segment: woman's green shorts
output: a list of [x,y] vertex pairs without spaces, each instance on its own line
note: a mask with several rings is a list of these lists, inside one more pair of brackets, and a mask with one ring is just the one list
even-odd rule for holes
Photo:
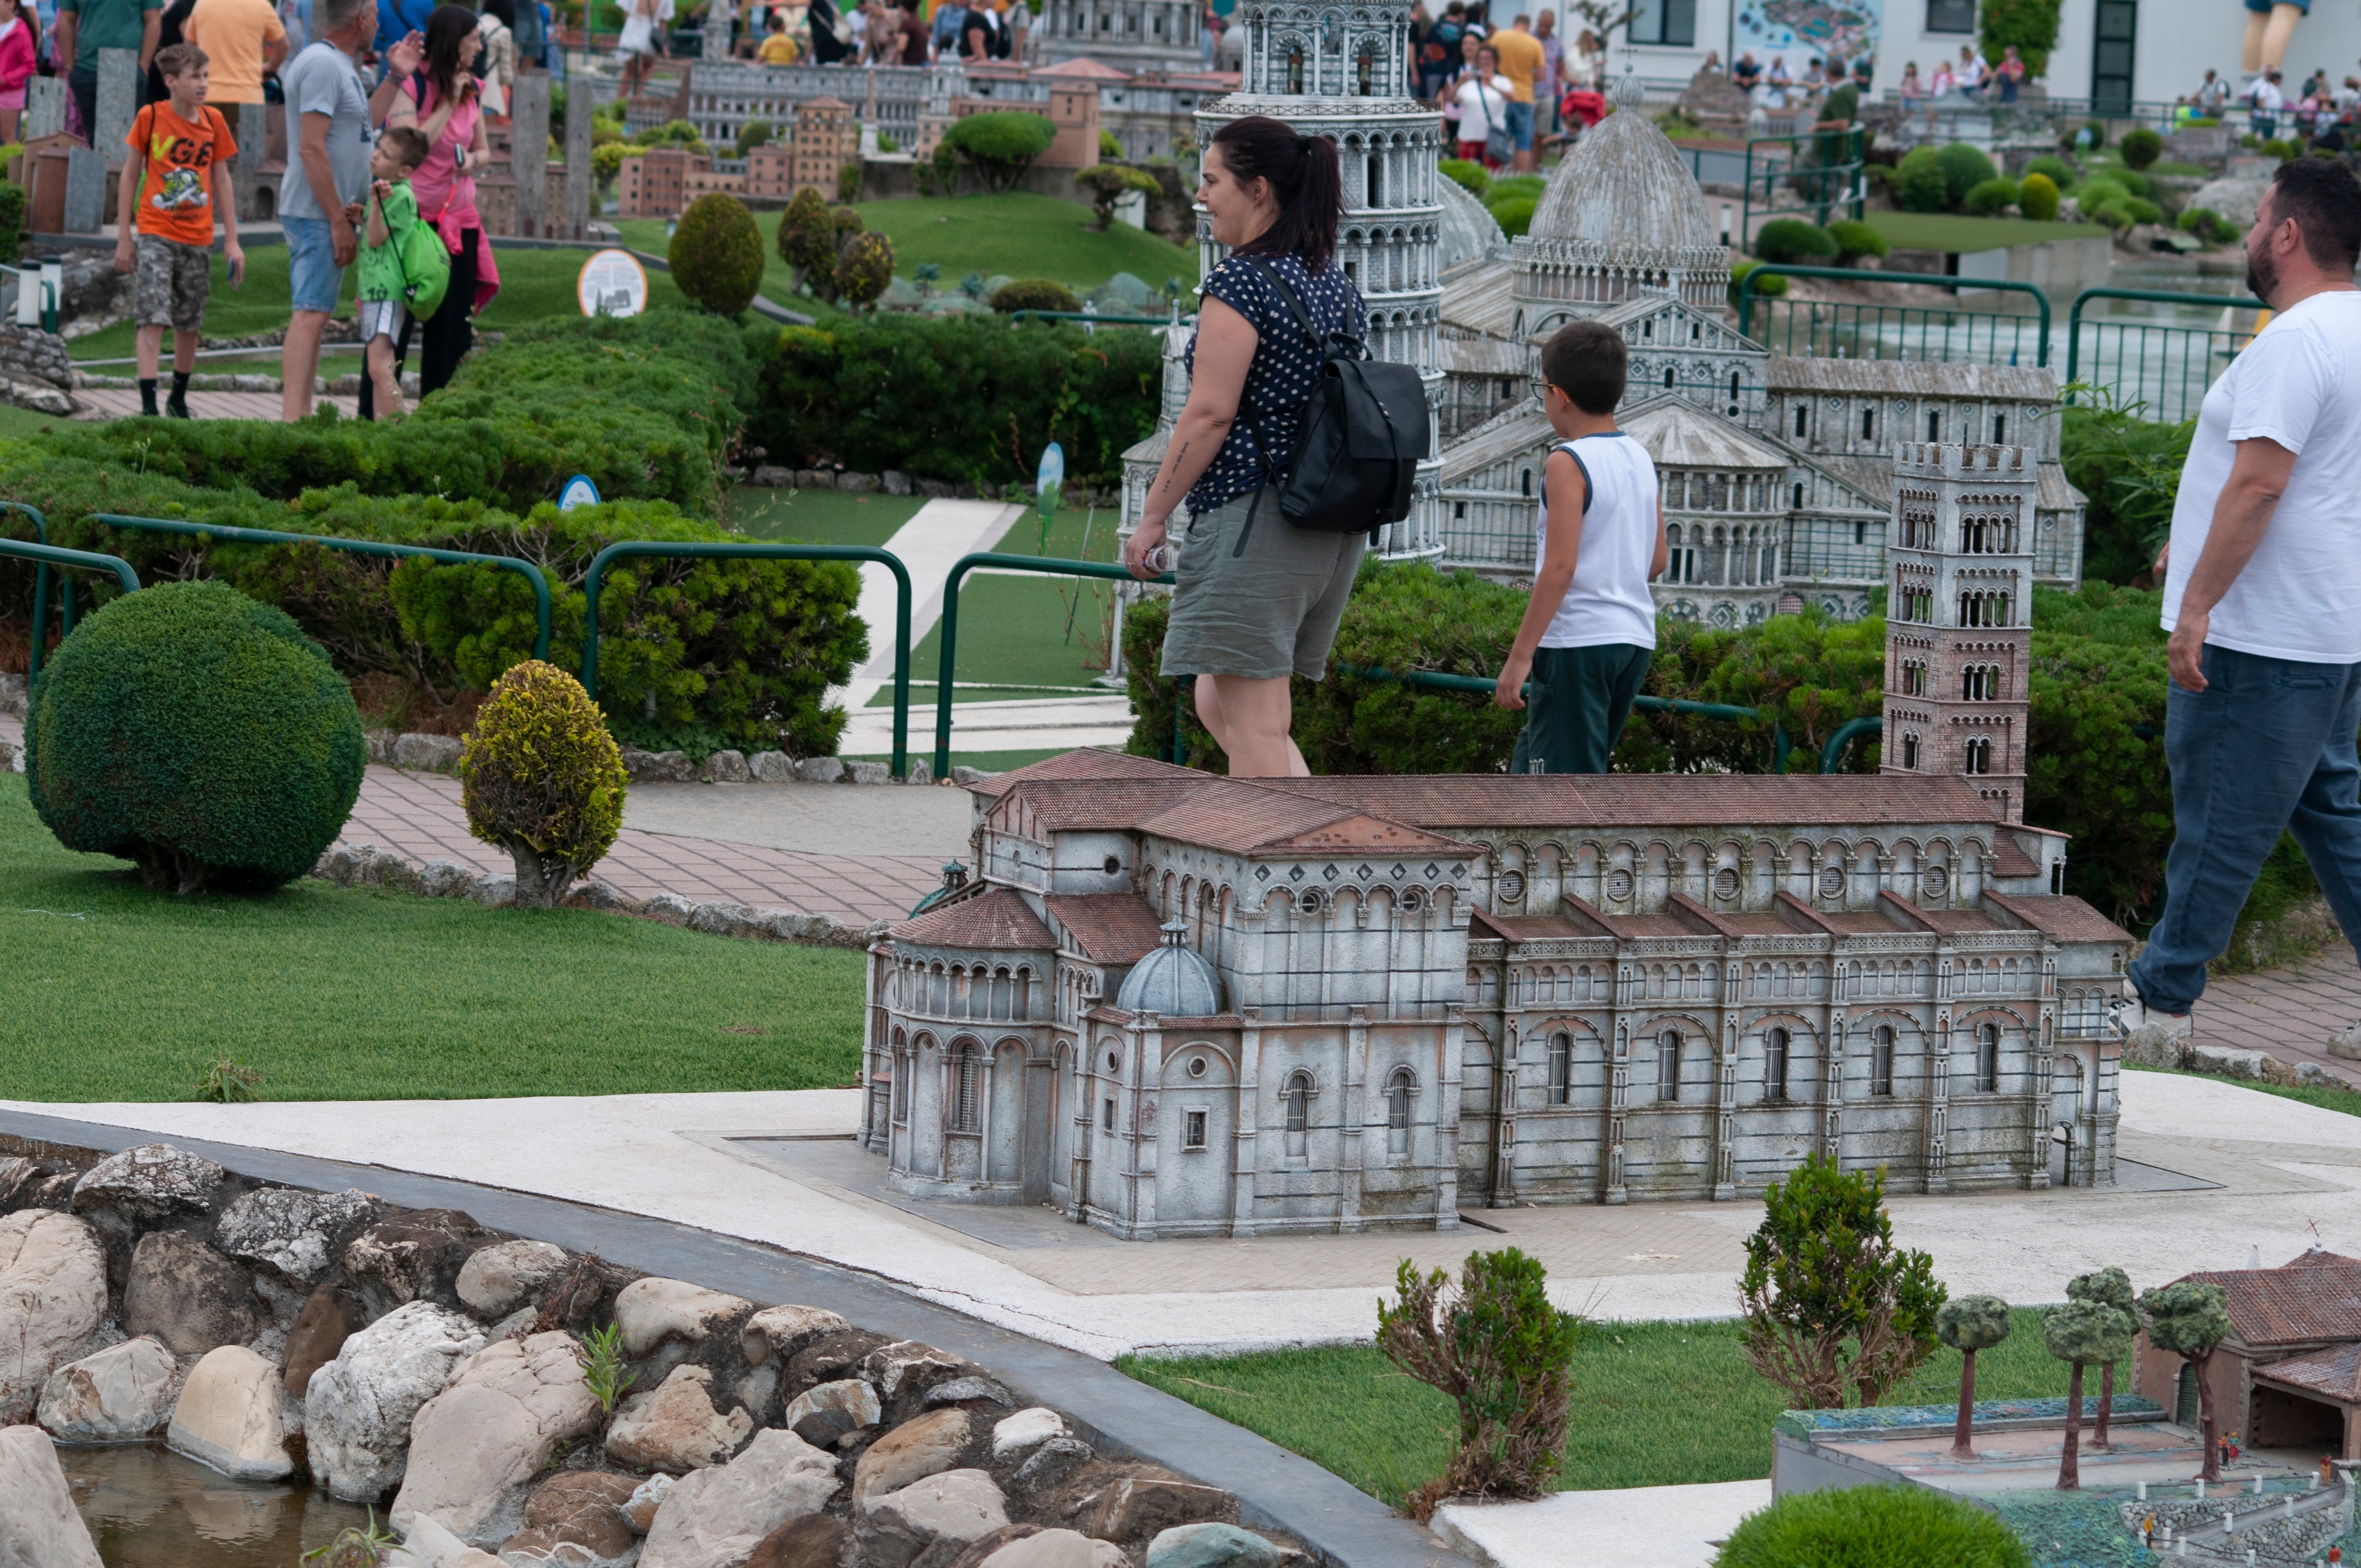
[[1242,495],[1209,512],[1192,513],[1175,532],[1177,585],[1159,669],[1166,677],[1208,674],[1258,678],[1297,676],[1320,680],[1367,543],[1367,536],[1297,529],[1281,515],[1277,493],[1268,488]]

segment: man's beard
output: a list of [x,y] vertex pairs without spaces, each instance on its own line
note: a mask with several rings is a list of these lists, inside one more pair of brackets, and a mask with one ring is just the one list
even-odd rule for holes
[[2251,296],[2268,302],[2274,297],[2279,279],[2277,266],[2267,248],[2259,253],[2250,245],[2247,250],[2248,266],[2246,278],[2246,283]]

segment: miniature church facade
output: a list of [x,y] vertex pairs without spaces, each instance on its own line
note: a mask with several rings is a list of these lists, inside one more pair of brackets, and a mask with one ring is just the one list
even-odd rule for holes
[[[1042,1205],[1124,1238],[1455,1228],[1465,1208],[1752,1196],[1815,1151],[1925,1192],[2113,1183],[2117,1052],[2107,1025],[2131,938],[2063,888],[2065,840],[2022,823],[2024,516],[2036,483],[2026,448],[1916,445],[1898,464],[1896,593],[1946,596],[1943,612],[1894,625],[1890,668],[1924,664],[1927,690],[1888,693],[1888,737],[1919,735],[1916,766],[1872,776],[1599,775],[1226,779],[1128,755],[1080,751],[976,784],[976,858],[935,901],[872,947],[862,1137],[902,1192],[951,1201]],[[1971,696],[1936,696],[1991,667],[2002,674]],[[1988,770],[1963,762],[1976,740],[1993,742]]]

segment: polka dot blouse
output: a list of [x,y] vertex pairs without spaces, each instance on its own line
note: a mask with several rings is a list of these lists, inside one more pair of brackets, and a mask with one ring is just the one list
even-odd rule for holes
[[[1265,484],[1264,454],[1281,479],[1288,474],[1301,426],[1300,406],[1310,395],[1325,359],[1325,345],[1308,338],[1282,295],[1257,265],[1233,255],[1217,265],[1201,291],[1234,308],[1255,327],[1258,339],[1245,386],[1244,404],[1219,453],[1185,499],[1190,512],[1207,512]],[[1366,311],[1356,284],[1333,259],[1317,277],[1309,274],[1298,256],[1256,258],[1279,272],[1294,287],[1312,322],[1323,334],[1341,327],[1355,338],[1366,335]],[[1186,367],[1194,378],[1194,338],[1186,351]]]

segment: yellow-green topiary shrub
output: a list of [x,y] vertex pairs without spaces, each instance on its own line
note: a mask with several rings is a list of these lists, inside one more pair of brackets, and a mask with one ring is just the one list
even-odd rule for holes
[[471,834],[512,853],[519,905],[552,907],[612,846],[620,828],[627,781],[619,749],[597,707],[573,675],[544,661],[524,661],[500,675],[465,740],[458,767]]

